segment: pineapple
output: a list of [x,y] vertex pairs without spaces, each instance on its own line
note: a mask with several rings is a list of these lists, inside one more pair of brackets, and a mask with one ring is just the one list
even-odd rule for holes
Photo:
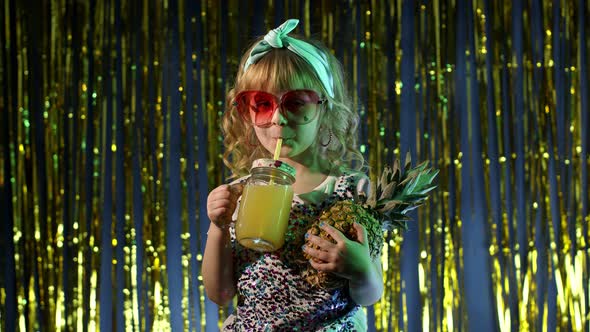
[[[410,168],[411,160],[408,152],[404,166],[401,170],[398,159],[394,163],[392,168],[386,166],[376,186],[372,185],[370,197],[360,196],[358,201],[346,200],[337,201],[323,212],[318,219],[313,222],[308,232],[334,242],[332,238],[319,226],[322,222],[332,226],[339,230],[348,238],[358,240],[353,224],[355,220],[365,227],[369,243],[370,256],[373,260],[379,257],[384,241],[384,230],[406,229],[407,213],[421,205],[427,198],[427,193],[436,187],[431,184],[439,170],[427,169],[427,162],[422,163],[414,168]],[[311,285],[327,289],[341,288],[346,284],[346,280],[325,272],[319,272],[308,264],[301,274]],[[306,243],[311,247],[317,249],[314,244]],[[310,256],[305,253],[305,258],[309,260]]]

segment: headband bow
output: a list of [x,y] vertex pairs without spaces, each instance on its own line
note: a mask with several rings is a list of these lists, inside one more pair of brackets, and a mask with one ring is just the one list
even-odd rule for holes
[[249,66],[257,62],[273,48],[286,48],[302,58],[313,67],[328,95],[333,98],[334,96],[333,79],[327,57],[324,53],[314,46],[301,40],[288,36],[288,33],[292,31],[298,24],[300,20],[294,19],[289,19],[277,28],[270,30],[258,44],[254,46],[244,66],[243,72],[246,72]]

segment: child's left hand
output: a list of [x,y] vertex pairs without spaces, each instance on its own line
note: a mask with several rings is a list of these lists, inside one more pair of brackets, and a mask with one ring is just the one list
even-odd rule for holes
[[338,230],[330,225],[325,224],[320,227],[329,234],[337,243],[333,243],[322,238],[308,233],[307,241],[317,245],[319,249],[315,249],[306,244],[303,251],[311,256],[310,263],[316,270],[324,272],[330,272],[349,280],[356,279],[363,279],[370,271],[372,267],[372,263],[370,258],[368,241],[366,229],[360,224],[355,222],[354,227],[357,233],[358,242],[348,238]]

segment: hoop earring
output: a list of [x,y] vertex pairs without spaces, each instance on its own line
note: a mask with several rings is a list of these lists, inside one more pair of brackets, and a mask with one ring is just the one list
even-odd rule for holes
[[329,129],[329,138],[327,143],[319,142],[322,147],[326,147],[329,146],[332,140],[333,135],[331,129]]

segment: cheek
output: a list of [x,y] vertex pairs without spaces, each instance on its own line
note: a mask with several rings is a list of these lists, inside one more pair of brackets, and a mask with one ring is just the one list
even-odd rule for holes
[[260,142],[264,142],[265,139],[267,135],[266,131],[264,129],[256,128],[255,127],[255,132],[256,136]]
[[268,149],[272,144],[271,140],[272,140],[268,130],[261,128],[256,127],[255,130],[256,136],[260,144]]
[[305,145],[307,146],[312,145],[313,145],[316,140],[316,138],[319,133],[319,129],[317,125],[313,126],[303,126],[299,132],[298,133],[299,141]]

